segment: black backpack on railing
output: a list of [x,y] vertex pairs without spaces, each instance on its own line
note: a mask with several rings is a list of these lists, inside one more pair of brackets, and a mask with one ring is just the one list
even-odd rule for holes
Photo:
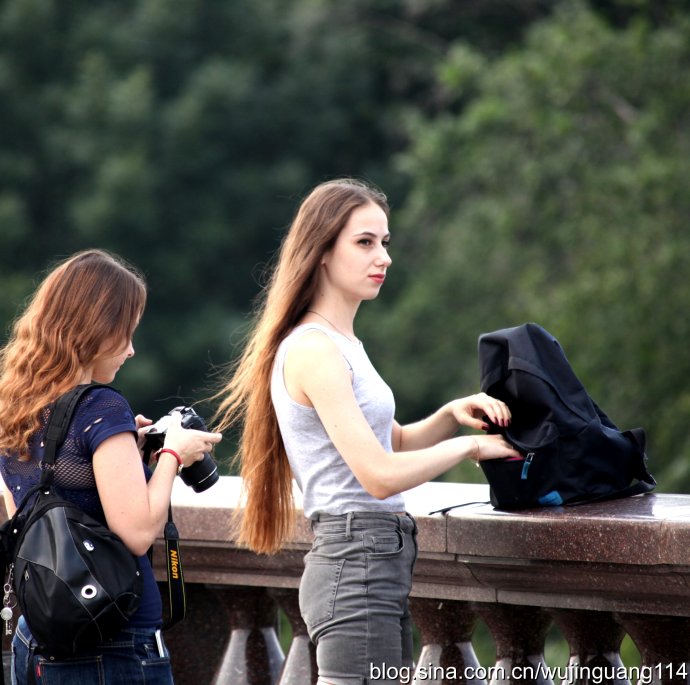
[[578,503],[624,497],[652,491],[657,483],[646,468],[645,434],[642,428],[620,431],[589,396],[570,366],[558,341],[538,324],[526,324],[481,335],[478,344],[482,391],[505,402],[511,410],[512,420],[507,429],[492,426],[490,432],[500,432],[521,454],[520,458],[490,460],[479,462],[490,485],[491,504],[500,509],[517,509]]

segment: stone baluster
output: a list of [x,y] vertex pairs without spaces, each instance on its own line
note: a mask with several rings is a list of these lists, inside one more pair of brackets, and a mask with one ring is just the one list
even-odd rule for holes
[[[235,590],[233,586],[210,586],[193,583],[185,583],[187,612],[185,619],[163,634],[170,653],[175,683],[211,683],[219,665],[223,650],[229,639],[231,630],[229,609]],[[163,592],[167,592],[167,587],[163,587]]]
[[[219,594],[227,604],[230,620],[231,631],[229,640],[215,675],[211,681],[212,685],[275,685],[284,661],[284,655],[280,646],[275,629],[277,621],[277,606],[265,588],[226,586]],[[196,678],[192,682],[203,682]]]
[[544,658],[544,647],[547,632],[552,622],[551,618],[543,609],[536,607],[503,604],[477,603],[475,609],[485,622],[493,636],[496,646],[496,663],[490,673],[489,685],[501,685],[507,683],[522,685],[553,685]]
[[290,624],[292,632],[292,640],[277,685],[314,685],[318,678],[315,647],[308,636],[307,628],[300,614],[297,590],[287,589],[274,589],[269,591],[286,615]]
[[551,610],[550,613],[570,646],[570,658],[562,678],[562,685],[588,685],[605,682],[609,685],[629,685],[629,679],[620,655],[620,648],[626,632],[615,620],[611,613],[579,610]]
[[640,685],[664,685],[672,683],[690,683],[690,618],[686,617],[637,614],[618,614],[617,618],[633,640],[641,655]]
[[464,602],[417,598],[410,599],[413,620],[420,632],[422,647],[418,661],[413,682],[426,685],[443,685],[448,682],[478,685],[486,682],[480,675],[486,670],[481,668],[473,649],[471,638],[477,619],[469,604]]

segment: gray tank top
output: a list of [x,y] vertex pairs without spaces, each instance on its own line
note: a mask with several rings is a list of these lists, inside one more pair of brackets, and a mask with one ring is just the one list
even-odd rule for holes
[[315,409],[299,404],[290,397],[285,386],[283,371],[286,352],[293,341],[308,330],[319,330],[329,336],[341,351],[346,367],[350,370],[355,397],[366,419],[380,443],[387,452],[392,452],[391,438],[395,407],[392,391],[379,375],[371,363],[362,345],[321,325],[309,323],[297,327],[281,342],[274,363],[271,382],[271,395],[282,437],[295,480],[303,495],[303,511],[309,519],[318,513],[341,514],[351,511],[373,511],[400,512],[405,510],[405,503],[401,493],[380,501],[366,492],[332,443]]

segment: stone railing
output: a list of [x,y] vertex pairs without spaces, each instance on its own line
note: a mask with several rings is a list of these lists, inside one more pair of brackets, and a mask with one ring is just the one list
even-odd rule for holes
[[[561,682],[624,683],[690,682],[690,495],[650,495],[611,502],[525,512],[496,512],[488,503],[488,486],[431,483],[406,493],[407,508],[417,519],[419,551],[411,605],[420,640],[415,673],[400,672],[402,682],[443,683]],[[316,681],[314,654],[298,611],[297,592],[304,554],[310,547],[311,531],[301,516],[293,539],[275,556],[256,555],[234,545],[232,514],[237,509],[240,483],[238,478],[226,477],[205,493],[196,494],[178,482],[173,495],[175,518],[180,532],[188,599],[188,619],[167,633],[178,685],[308,685]],[[546,634],[554,622],[570,647],[570,662],[548,671],[543,656]],[[480,618],[490,630],[496,646],[496,664],[479,665],[470,639]],[[640,651],[642,666],[624,667],[619,648],[627,633]],[[285,655],[277,635],[279,608],[287,618],[291,638]],[[444,515],[427,513],[450,505],[463,505]],[[372,683],[381,674],[372,670]]]
[[[406,493],[407,508],[417,519],[419,551],[411,604],[420,644],[416,659],[416,674],[400,672],[401,682],[441,684],[467,682],[473,685],[524,682],[640,683],[690,682],[690,495],[651,495],[591,505],[509,513],[495,511],[488,503],[488,486],[432,483]],[[234,545],[233,514],[238,507],[240,480],[225,476],[205,493],[197,494],[178,480],[173,493],[174,515],[180,534],[187,592],[188,618],[165,635],[173,656],[176,685],[309,685],[316,681],[314,653],[298,611],[297,592],[304,554],[310,547],[311,531],[301,515],[293,538],[277,556],[256,555]],[[568,643],[571,659],[556,672],[547,670],[543,655],[546,634],[554,622]],[[480,619],[487,625],[496,645],[496,663],[479,665],[470,640]],[[640,651],[641,667],[623,667],[619,649],[627,633]],[[158,577],[162,580],[164,555],[159,547],[154,556]],[[450,505],[463,505],[444,515],[427,513]],[[382,674],[372,670],[372,684]]]

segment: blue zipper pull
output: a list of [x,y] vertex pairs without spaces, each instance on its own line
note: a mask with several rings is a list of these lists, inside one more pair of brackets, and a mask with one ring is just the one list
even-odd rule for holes
[[528,475],[528,471],[534,457],[534,453],[530,451],[526,456],[522,469],[521,476],[521,480],[526,480]]

